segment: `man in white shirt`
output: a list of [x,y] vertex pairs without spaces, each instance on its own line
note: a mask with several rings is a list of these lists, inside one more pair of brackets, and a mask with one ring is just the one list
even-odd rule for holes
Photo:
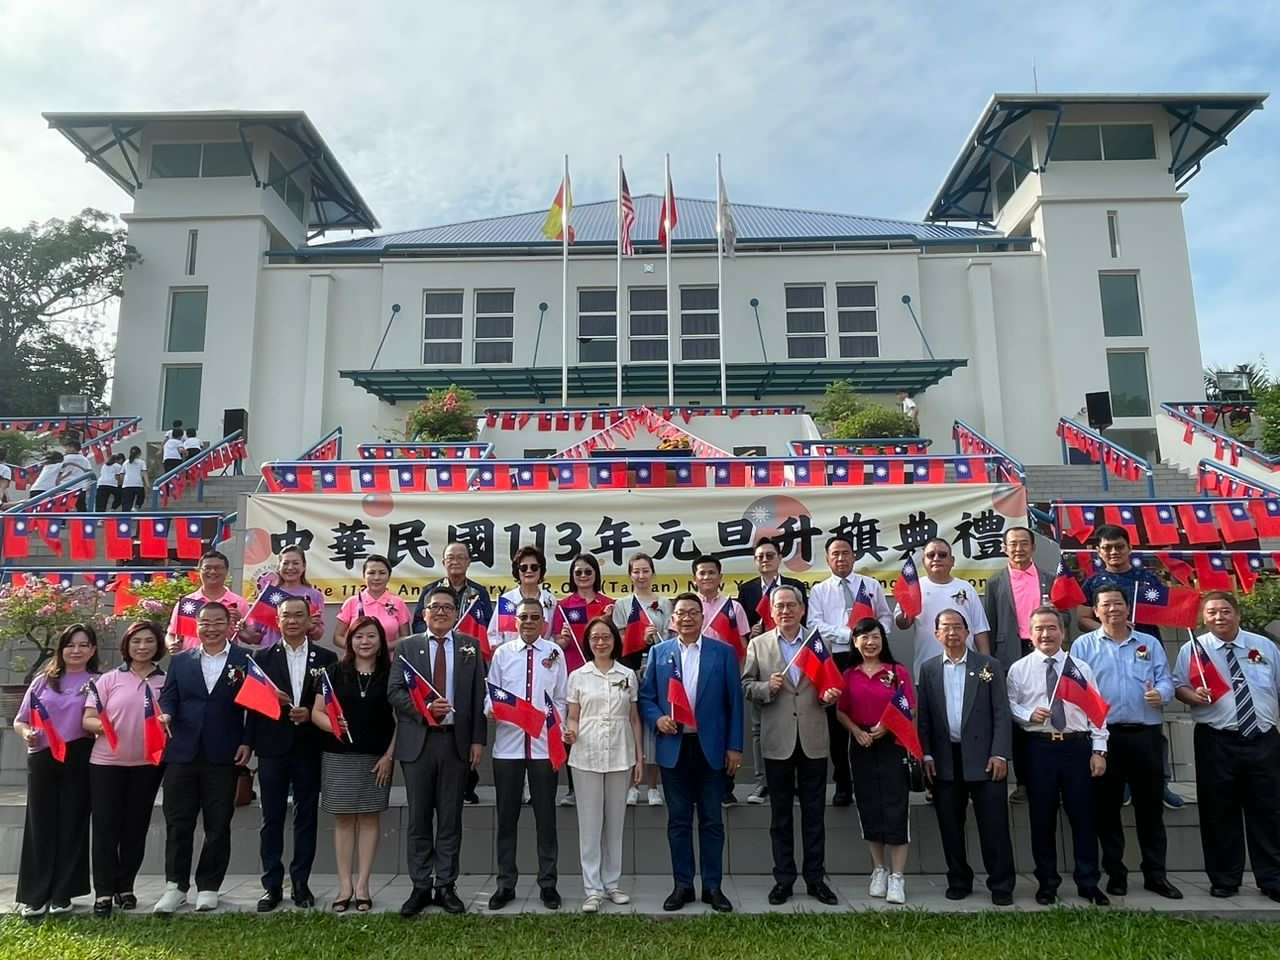
[[[493,768],[496,803],[497,888],[489,901],[490,910],[499,910],[514,899],[517,879],[517,841],[522,789],[527,777],[537,833],[538,881],[541,901],[548,909],[559,909],[562,900],[556,888],[558,848],[555,801],[557,773],[550,764],[546,735],[535,739],[516,724],[498,720],[494,733]],[[543,710],[546,697],[548,693],[561,717],[566,717],[567,675],[564,658],[557,644],[543,636],[544,616],[540,600],[529,597],[516,606],[519,641],[503,644],[494,651],[487,680]],[[486,714],[492,718],[492,705],[486,697]]]
[[[740,603],[722,592],[723,578],[721,561],[709,555],[701,555],[692,562],[692,571],[697,592],[702,605],[704,633],[728,644],[734,650],[740,665],[745,656],[746,646],[750,636],[750,627],[745,611]],[[734,790],[734,777],[727,774],[723,802],[725,806],[736,804],[737,800]]]
[[900,405],[901,412],[912,419],[918,430],[919,424],[919,412],[917,403],[911,398],[907,391],[901,390],[896,394]]
[[914,626],[914,654],[912,670],[918,680],[924,662],[942,655],[942,650],[936,639],[933,626],[938,615],[945,610],[954,609],[962,613],[971,631],[970,646],[985,655],[991,655],[988,620],[976,588],[967,581],[955,579],[950,575],[955,564],[955,556],[948,541],[935,537],[923,546],[923,565],[927,577],[919,581],[922,600],[922,612],[918,618],[907,617],[898,605],[894,610],[896,626],[904,630]]
[[[808,608],[807,625],[817,629],[831,652],[837,668],[843,673],[851,664],[851,612],[860,605],[869,604],[873,617],[881,623],[887,635],[892,627],[892,618],[883,587],[874,579],[854,572],[854,550],[851,540],[836,535],[825,542],[826,558],[832,576],[812,587]],[[852,804],[852,783],[849,762],[849,734],[837,720],[835,706],[827,709],[828,728],[835,789],[832,801],[833,806],[844,807]]]

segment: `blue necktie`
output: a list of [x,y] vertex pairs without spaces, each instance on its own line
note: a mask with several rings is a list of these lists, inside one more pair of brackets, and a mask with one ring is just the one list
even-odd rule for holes
[[1259,728],[1251,693],[1240,664],[1235,654],[1234,644],[1223,644],[1235,698],[1238,733],[1246,739],[1253,739],[1259,734]]

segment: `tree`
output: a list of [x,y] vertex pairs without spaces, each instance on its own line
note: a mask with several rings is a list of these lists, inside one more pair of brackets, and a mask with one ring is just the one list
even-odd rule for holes
[[[126,230],[105,213],[87,208],[68,221],[52,219],[42,224],[30,223],[24,229],[0,228],[0,415],[56,413],[56,394],[83,392],[100,401],[106,377],[96,351],[72,342],[83,329],[86,316],[121,294],[124,272],[141,259],[127,241]],[[31,378],[34,370],[40,370],[45,386],[42,396],[33,396]],[[45,406],[41,409],[31,408],[36,401]],[[53,408],[47,406],[49,396],[53,398]]]
[[881,439],[918,436],[918,427],[913,419],[898,410],[890,409],[859,396],[850,381],[833,381],[827,385],[823,401],[813,415],[815,420],[828,425],[823,435],[829,438],[869,438]]
[[476,398],[473,392],[451,384],[447,389],[430,391],[425,400],[408,413],[403,437],[408,442],[466,442],[474,440],[477,434],[477,422],[472,406]]

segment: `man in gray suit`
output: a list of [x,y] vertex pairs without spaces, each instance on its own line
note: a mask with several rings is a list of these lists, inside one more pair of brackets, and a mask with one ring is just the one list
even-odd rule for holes
[[947,899],[962,900],[972,892],[974,874],[966,859],[965,820],[969,800],[973,802],[987,882],[993,905],[1011,905],[1015,876],[1004,784],[1011,745],[1011,714],[1005,684],[1005,673],[998,661],[968,648],[968,626],[959,610],[944,610],[936,616],[935,633],[943,648],[943,657],[930,659],[922,666],[918,692],[918,730],[925,755],[923,763],[926,774],[933,780],[934,805],[948,870]]
[[[1000,663],[1005,673],[1018,660],[1031,652],[1029,621],[1030,612],[1040,605],[1048,603],[1053,577],[1034,564],[1035,540],[1031,530],[1023,525],[1005,529],[1003,540],[1004,551],[1009,564],[987,581],[983,601],[992,639],[992,654]],[[1014,725],[1012,754],[1013,769],[1018,785],[1010,799],[1014,802],[1025,802],[1026,749],[1024,732]]]
[[746,700],[759,706],[761,721],[760,739],[771,811],[771,835],[775,884],[767,896],[770,903],[778,906],[790,898],[797,874],[794,850],[793,803],[798,794],[803,845],[803,873],[808,894],[824,904],[835,905],[839,900],[825,881],[825,799],[829,742],[825,707],[839,697],[838,687],[819,691],[797,665],[797,655],[808,639],[802,627],[805,607],[801,591],[785,583],[774,588],[769,598],[776,628],[751,638],[743,667],[743,689]]
[[[434,902],[450,913],[464,913],[466,907],[456,893],[462,826],[462,809],[468,769],[474,769],[482,758],[487,732],[484,710],[484,664],[474,639],[451,632],[459,616],[458,597],[449,587],[438,586],[431,591],[426,605],[428,632],[400,640],[389,679],[388,698],[399,718],[394,754],[401,763],[405,779],[408,805],[407,860],[414,889],[399,911],[403,917],[413,917]],[[434,724],[421,714],[409,689],[410,674],[400,661],[404,660],[429,682],[439,696],[425,695]]]

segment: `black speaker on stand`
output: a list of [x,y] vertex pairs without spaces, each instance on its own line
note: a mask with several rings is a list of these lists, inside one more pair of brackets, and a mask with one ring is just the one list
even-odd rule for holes
[[1085,393],[1085,402],[1089,427],[1101,431],[1113,424],[1110,394],[1106,391]]
[[238,430],[243,431],[247,441],[248,418],[247,410],[242,408],[229,408],[224,410],[222,432],[221,437],[226,437]]

